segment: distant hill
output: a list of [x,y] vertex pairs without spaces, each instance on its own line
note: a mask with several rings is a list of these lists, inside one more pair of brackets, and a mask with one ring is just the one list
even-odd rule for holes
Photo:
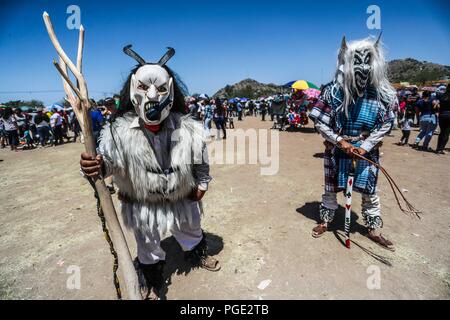
[[446,77],[450,77],[450,66],[442,65],[425,61],[420,61],[410,58],[405,59],[391,60],[388,65],[388,70],[390,81],[394,83],[403,82],[407,82],[419,84],[423,84],[428,81],[439,80],[443,79]]
[[[410,58],[402,59],[393,60],[388,63],[388,70],[389,78],[392,83],[407,82],[414,84],[423,84],[428,81],[439,80],[450,77],[450,66],[442,65],[425,61],[420,61]],[[246,79],[231,85],[227,85],[215,93],[212,97],[224,97],[228,98],[235,97],[245,97],[253,99],[263,96],[273,95],[279,92],[285,93],[291,91],[273,83],[267,84],[261,83],[252,79]]]
[[273,95],[279,92],[286,92],[286,89],[280,86],[273,84],[264,84],[252,79],[246,79],[232,85],[227,85],[223,88],[217,91],[212,97],[225,97],[229,98],[236,97],[246,97],[252,99],[257,98],[263,96]]

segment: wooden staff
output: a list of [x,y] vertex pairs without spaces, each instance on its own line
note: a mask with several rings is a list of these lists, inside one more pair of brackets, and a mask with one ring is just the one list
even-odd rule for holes
[[[67,96],[66,100],[70,103],[77,118],[84,136],[84,144],[86,152],[94,157],[96,156],[96,146],[95,139],[93,134],[90,113],[90,102],[88,96],[87,84],[82,73],[82,55],[84,43],[84,28],[80,25],[77,58],[77,66],[70,60],[61,46],[56,36],[48,13],[44,11],[43,16],[44,22],[51,41],[55,48],[60,58],[60,62],[52,61],[63,79],[64,90]],[[130,252],[116,213],[110,193],[101,177],[94,180],[95,188],[99,198],[101,209],[103,212],[118,257],[118,261],[121,268],[128,298],[134,300],[138,300],[142,299],[139,288],[138,280]],[[75,77],[77,82],[76,87],[71,81],[68,75],[67,66]]]

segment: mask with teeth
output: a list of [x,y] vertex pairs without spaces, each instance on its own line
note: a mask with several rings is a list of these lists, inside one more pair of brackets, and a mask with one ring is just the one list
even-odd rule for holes
[[339,104],[337,110],[343,110],[348,117],[349,108],[354,103],[356,97],[363,97],[369,86],[376,92],[377,99],[382,102],[384,106],[393,106],[398,103],[395,91],[390,83],[387,73],[387,67],[381,42],[381,32],[376,41],[371,37],[347,43],[345,36],[343,37],[338,55],[338,67],[330,90],[326,90],[327,98],[335,99]]
[[354,54],[353,62],[355,85],[358,96],[362,96],[367,85],[370,81],[371,67],[371,51],[368,49],[361,50],[356,50]]
[[174,97],[174,90],[173,79],[165,68],[165,65],[175,53],[174,49],[169,47],[166,53],[160,59],[157,63],[147,63],[144,59],[131,49],[132,45],[128,45],[123,48],[124,53],[136,60],[140,66],[135,73],[131,76],[130,83],[130,98],[137,114],[143,121],[146,125],[158,125],[167,118],[173,105]]
[[173,102],[174,93],[173,80],[165,69],[157,64],[146,64],[138,69],[135,74],[132,75],[130,85],[130,92],[131,100],[139,117],[148,125],[158,125],[169,115]]

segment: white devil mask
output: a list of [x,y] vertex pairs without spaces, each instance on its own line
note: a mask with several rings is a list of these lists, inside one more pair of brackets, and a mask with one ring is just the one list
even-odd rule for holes
[[163,67],[168,60],[172,57],[175,52],[171,47],[158,63],[147,63],[131,49],[131,45],[124,47],[124,52],[138,61],[141,66],[137,70],[131,77],[130,86],[130,98],[134,106],[136,112],[145,124],[150,125],[157,125],[167,118],[173,105],[174,97],[174,88],[173,79],[169,74],[167,70]]
[[173,104],[174,94],[173,79],[164,68],[156,64],[149,64],[141,67],[132,75],[130,85],[130,97],[132,102],[139,117],[143,120],[145,124],[152,125],[160,124],[169,114]]

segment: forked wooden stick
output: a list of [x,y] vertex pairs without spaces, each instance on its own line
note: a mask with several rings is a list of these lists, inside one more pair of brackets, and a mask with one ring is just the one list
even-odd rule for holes
[[[67,100],[71,105],[80,124],[84,137],[84,143],[86,152],[95,157],[96,155],[96,145],[93,134],[90,113],[90,104],[88,94],[87,85],[82,72],[82,55],[84,44],[84,29],[81,25],[80,30],[77,57],[77,65],[75,66],[65,53],[58,40],[55,33],[48,13],[44,12],[43,17],[50,39],[54,46],[60,58],[60,62],[53,61],[62,78],[65,92],[67,96]],[[110,235],[117,253],[120,267],[122,272],[128,299],[137,300],[143,299],[140,292],[137,275],[135,270],[130,252],[116,213],[110,193],[101,177],[94,181],[96,190],[99,197],[101,208],[105,217],[106,222],[109,228]],[[72,83],[69,77],[67,67],[68,67],[75,77],[77,81],[77,87]]]

